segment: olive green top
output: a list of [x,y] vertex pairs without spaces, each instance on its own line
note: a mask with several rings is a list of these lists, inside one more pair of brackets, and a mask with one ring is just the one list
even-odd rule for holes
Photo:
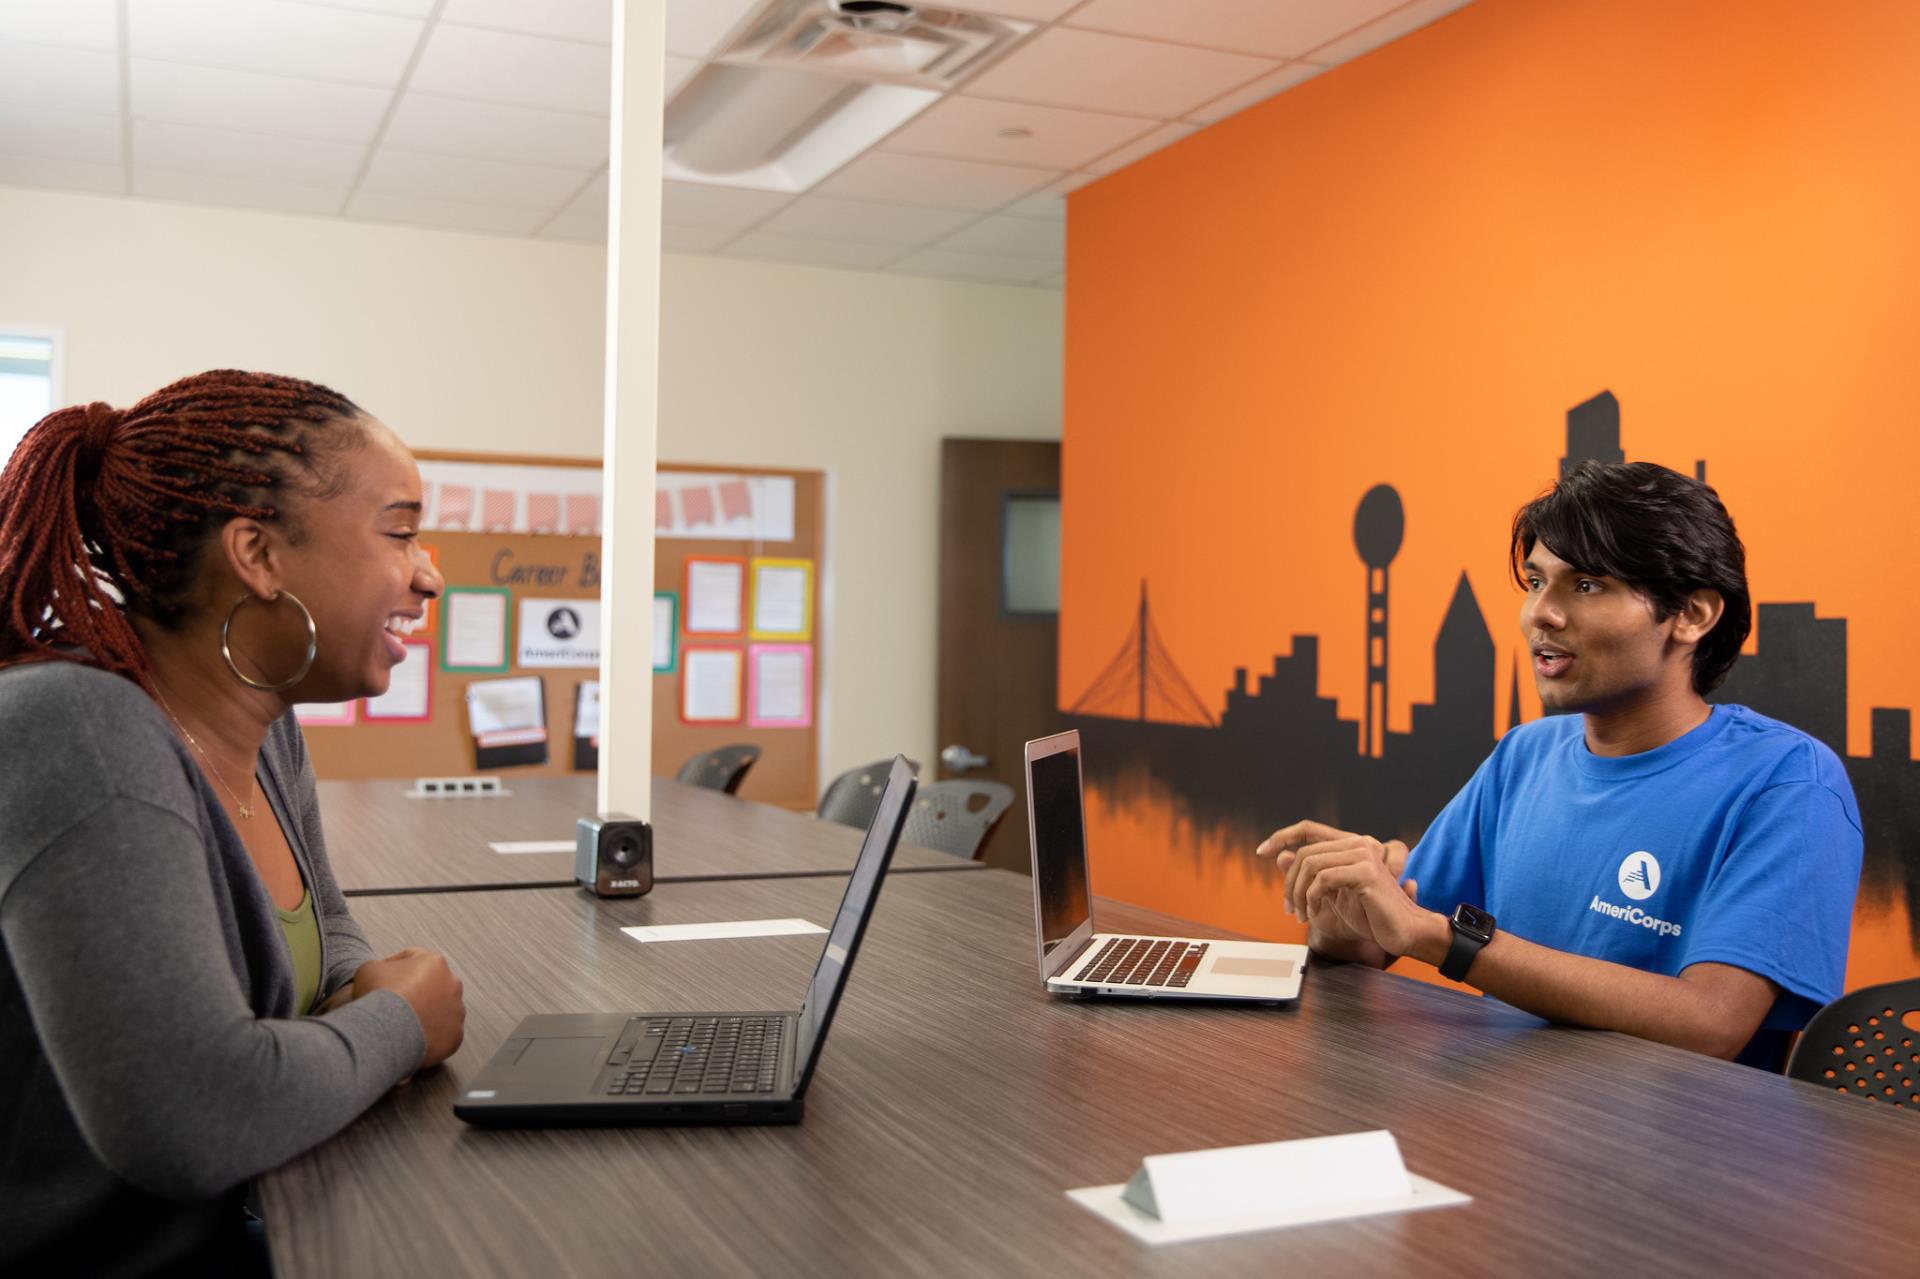
[[292,911],[276,908],[293,962],[297,1008],[303,1015],[311,1010],[318,994],[321,977],[321,941],[311,893],[304,891],[299,905]]

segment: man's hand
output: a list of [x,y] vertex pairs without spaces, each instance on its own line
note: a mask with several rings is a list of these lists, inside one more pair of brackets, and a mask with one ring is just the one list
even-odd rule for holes
[[[1308,923],[1308,947],[1327,958],[1383,966],[1402,953],[1379,945],[1363,896],[1336,896],[1324,901],[1317,914],[1309,911],[1308,895],[1323,868],[1371,860],[1390,885],[1404,869],[1409,849],[1399,840],[1382,841],[1312,821],[1301,821],[1273,833],[1256,848],[1256,856],[1274,856],[1284,879],[1288,913]],[[1409,899],[1414,891],[1410,884],[1406,891]]]
[[1305,886],[1300,889],[1301,913],[1311,924],[1333,934],[1372,943],[1390,956],[1408,955],[1436,965],[1444,959],[1450,935],[1445,917],[1417,905],[1415,882],[1398,883],[1384,861],[1367,847],[1353,845],[1323,850],[1303,859],[1307,864],[1298,872]]

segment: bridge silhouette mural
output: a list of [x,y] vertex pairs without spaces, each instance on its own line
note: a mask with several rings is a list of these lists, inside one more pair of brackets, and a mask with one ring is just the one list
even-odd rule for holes
[[[1468,576],[1461,571],[1432,647],[1435,700],[1413,706],[1407,733],[1386,727],[1390,568],[1407,530],[1400,500],[1392,486],[1380,483],[1364,494],[1356,510],[1355,545],[1365,576],[1367,698],[1361,719],[1342,719],[1335,699],[1319,694],[1320,639],[1303,633],[1258,676],[1238,667],[1218,709],[1190,685],[1155,629],[1144,580],[1133,622],[1114,658],[1065,712],[1066,726],[1080,729],[1086,744],[1083,765],[1091,785],[1120,803],[1159,803],[1202,835],[1249,842],[1300,816],[1413,843],[1495,746],[1496,648]],[[1913,945],[1920,950],[1920,767],[1911,756],[1911,710],[1873,707],[1868,755],[1847,755],[1847,619],[1818,617],[1813,602],[1757,604],[1754,652],[1741,657],[1713,701],[1740,703],[1808,732],[1842,756],[1859,802],[1865,834],[1864,889],[1879,897],[1904,897]],[[1563,473],[1588,458],[1623,461],[1618,400],[1604,391],[1569,411]],[[1508,725],[1521,723],[1518,662],[1505,674]]]

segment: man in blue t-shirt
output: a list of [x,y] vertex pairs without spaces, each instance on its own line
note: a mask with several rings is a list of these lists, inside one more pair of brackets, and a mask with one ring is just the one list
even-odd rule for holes
[[1743,549],[1731,519],[1712,488],[1655,465],[1584,463],[1516,515],[1510,544],[1514,575],[1526,594],[1519,617],[1543,706],[1558,714],[1512,729],[1413,849],[1306,821],[1282,829],[1259,846],[1284,869],[1289,912],[1308,921],[1308,943],[1318,956],[1381,966],[1408,955],[1544,1019],[1629,1033],[1778,1070],[1789,1034],[1841,991],[1862,853],[1861,821],[1842,762],[1820,741],[1743,707],[1706,702],[1736,660],[1752,623]]

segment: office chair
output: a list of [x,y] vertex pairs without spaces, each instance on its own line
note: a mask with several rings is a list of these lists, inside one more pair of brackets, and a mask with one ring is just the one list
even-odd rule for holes
[[921,785],[907,815],[902,841],[969,859],[974,858],[997,821],[1011,806],[1015,797],[1011,786],[984,780],[950,780]]
[[[816,816],[821,819],[865,830],[870,825],[883,793],[891,763],[890,758],[850,769],[837,776],[824,791],[816,810]],[[916,761],[908,760],[909,765],[917,775],[920,766]]]
[[762,748],[753,744],[735,744],[698,754],[684,762],[677,775],[677,781],[730,794],[736,793],[746,774],[760,756]]
[[1920,1108],[1920,1031],[1907,1023],[1920,1024],[1920,978],[1909,978],[1862,988],[1829,1003],[1812,1017],[1791,1053],[1785,1072],[1789,1077],[1832,1088],[1838,1092],[1905,1108]]

